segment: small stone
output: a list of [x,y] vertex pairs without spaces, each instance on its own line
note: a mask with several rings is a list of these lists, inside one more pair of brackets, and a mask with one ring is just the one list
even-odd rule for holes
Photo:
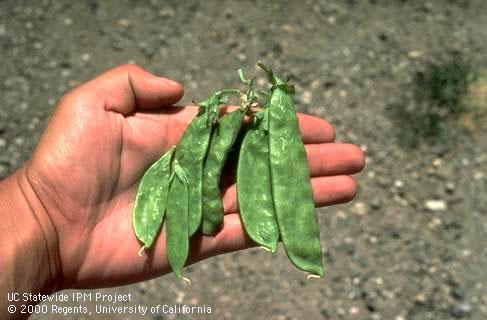
[[408,53],[408,57],[413,59],[421,57],[424,54],[421,51],[417,50],[413,50],[409,52]]
[[176,292],[176,300],[175,298],[176,303],[180,304],[183,303],[185,297],[185,293],[183,291],[180,291]]
[[0,137],[0,148],[5,148],[7,144],[7,140],[3,138]]
[[432,165],[436,168],[440,167],[442,164],[442,159],[440,158],[436,158],[432,161]]
[[341,248],[345,253],[351,256],[355,255],[356,250],[352,238],[347,237],[346,239],[345,237],[343,244],[342,242]]
[[0,25],[0,36],[4,36],[6,33],[6,29],[5,25],[1,24],[3,25]]
[[380,314],[376,312],[375,312],[371,315],[371,319],[374,320],[381,320],[382,318],[381,314]]
[[382,278],[378,277],[374,279],[375,283],[380,286],[382,286],[384,284],[384,280]]
[[462,303],[457,305],[456,305],[452,308],[451,313],[454,317],[459,318],[463,318],[467,316],[471,313],[472,309],[472,307],[470,304],[466,303]]
[[90,54],[88,53],[84,53],[81,55],[81,59],[86,62],[90,60],[91,58]]
[[458,300],[463,300],[465,297],[465,291],[462,287],[458,286],[454,286],[451,292],[451,293],[454,298]]
[[282,24],[281,30],[287,33],[294,33],[296,30],[292,25],[288,24],[284,24],[283,26]]
[[401,188],[405,185],[404,184],[401,180],[397,180],[394,182],[394,186],[397,188]]
[[374,210],[379,210],[382,206],[382,202],[379,197],[374,197],[370,202],[370,208]]
[[480,179],[484,178],[484,173],[480,171],[478,171],[474,173],[474,179],[477,180],[482,180]]
[[158,15],[159,13],[159,16],[167,18],[173,17],[175,14],[175,10],[171,8],[166,8],[159,10]]
[[305,90],[302,95],[302,99],[303,103],[308,104],[310,104],[312,100],[312,93],[310,91],[306,90]]
[[131,21],[125,18],[124,18],[117,20],[118,25],[120,25],[122,27],[126,28],[130,27],[131,23]]
[[25,139],[22,137],[17,137],[14,139],[14,143],[19,146],[23,146],[25,142]]
[[405,317],[401,315],[397,315],[394,319],[395,320],[406,320],[406,318]]
[[420,293],[418,294],[414,297],[414,301],[416,304],[423,305],[426,303],[426,297],[424,293]]
[[367,208],[364,202],[356,202],[353,208],[352,207],[352,212],[360,216],[366,215],[367,213]]
[[245,62],[247,60],[247,56],[243,53],[239,53],[237,56],[237,57],[240,62]]
[[447,182],[445,188],[448,193],[453,193],[455,191],[456,187],[455,183],[453,182]]
[[436,217],[434,218],[429,222],[428,221],[428,226],[430,229],[434,229],[442,225],[442,220],[440,218]]
[[462,252],[462,256],[466,258],[471,256],[472,252],[471,250],[467,249],[463,249]]
[[425,204],[426,209],[430,211],[437,212],[442,211],[446,211],[447,207],[447,205],[445,201],[443,200],[439,200],[429,199],[431,200],[426,200],[424,206]]
[[354,306],[354,307],[349,308],[349,314],[353,315],[358,314],[360,310],[359,308]]
[[336,216],[338,219],[343,220],[347,219],[347,215],[344,211],[340,210],[336,212]]
[[67,26],[71,25],[73,22],[72,18],[68,17],[66,17],[63,21],[63,23]]

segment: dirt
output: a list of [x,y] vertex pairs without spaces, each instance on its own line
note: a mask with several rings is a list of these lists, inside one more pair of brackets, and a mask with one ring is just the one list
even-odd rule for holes
[[[125,287],[86,292],[132,292],[135,303],[146,305],[163,304],[207,305],[212,314],[200,315],[167,314],[158,316],[107,315],[90,318],[109,319],[431,319],[487,319],[487,197],[487,142],[485,130],[471,134],[452,124],[444,137],[423,139],[412,149],[401,144],[401,133],[410,128],[395,108],[414,108],[413,81],[426,64],[461,59],[480,69],[487,67],[487,4],[484,0],[384,1],[127,1],[4,1],[0,3],[0,39],[2,63],[0,67],[0,178],[9,174],[29,157],[56,103],[67,90],[114,66],[129,62],[136,63],[152,72],[181,81],[187,90],[182,104],[205,98],[213,89],[238,85],[236,70],[241,66],[249,74],[256,73],[255,62],[260,58],[282,73],[289,75],[296,86],[298,109],[327,119],[336,127],[338,141],[358,144],[367,153],[367,168],[355,178],[359,185],[358,195],[352,203],[320,209],[321,238],[327,274],[325,280],[309,281],[289,263],[282,247],[276,256],[254,249],[209,259],[188,268],[187,274],[194,281],[191,287],[170,275]],[[49,315],[35,315],[31,319],[57,319]],[[66,319],[82,319],[73,315],[56,317]]]

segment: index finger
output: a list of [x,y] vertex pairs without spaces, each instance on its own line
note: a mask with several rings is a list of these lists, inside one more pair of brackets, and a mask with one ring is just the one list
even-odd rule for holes
[[335,139],[335,132],[333,127],[330,123],[323,119],[307,114],[301,113],[297,113],[299,124],[299,126],[303,141],[306,144],[316,144],[333,142]]

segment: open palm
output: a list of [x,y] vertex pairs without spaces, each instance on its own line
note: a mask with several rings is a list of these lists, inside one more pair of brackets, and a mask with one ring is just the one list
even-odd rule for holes
[[[47,127],[33,156],[26,166],[26,174],[36,194],[48,213],[48,219],[56,231],[61,281],[64,288],[75,287],[97,287],[130,283],[154,277],[171,271],[167,262],[164,230],[152,249],[139,257],[137,253],[141,246],[135,237],[132,227],[131,215],[138,184],[145,170],[169,148],[176,144],[187,126],[197,111],[196,107],[172,107],[182,96],[184,91],[180,84],[166,79],[157,77],[133,65],[126,65],[111,70],[95,79],[84,84],[63,97]],[[316,205],[320,206],[349,201],[355,193],[355,184],[349,175],[362,170],[364,159],[361,150],[352,145],[332,143],[334,138],[333,128],[324,120],[304,114],[299,114],[300,126],[307,151]],[[244,232],[238,214],[235,183],[229,182],[223,193],[225,212],[224,226],[219,233],[212,237],[195,235],[192,240],[189,262],[194,262],[213,255],[242,249],[254,245]]]

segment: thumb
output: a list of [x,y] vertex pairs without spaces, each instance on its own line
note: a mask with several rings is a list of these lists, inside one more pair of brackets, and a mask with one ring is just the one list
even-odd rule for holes
[[[154,109],[171,105],[180,100],[184,93],[184,88],[180,83],[164,78],[156,76],[135,65],[128,64],[117,67],[106,72],[76,89],[83,97],[85,101],[95,99],[94,104],[99,105],[101,102],[105,110],[118,112],[126,115],[138,109]],[[72,93],[77,96],[76,92]]]

